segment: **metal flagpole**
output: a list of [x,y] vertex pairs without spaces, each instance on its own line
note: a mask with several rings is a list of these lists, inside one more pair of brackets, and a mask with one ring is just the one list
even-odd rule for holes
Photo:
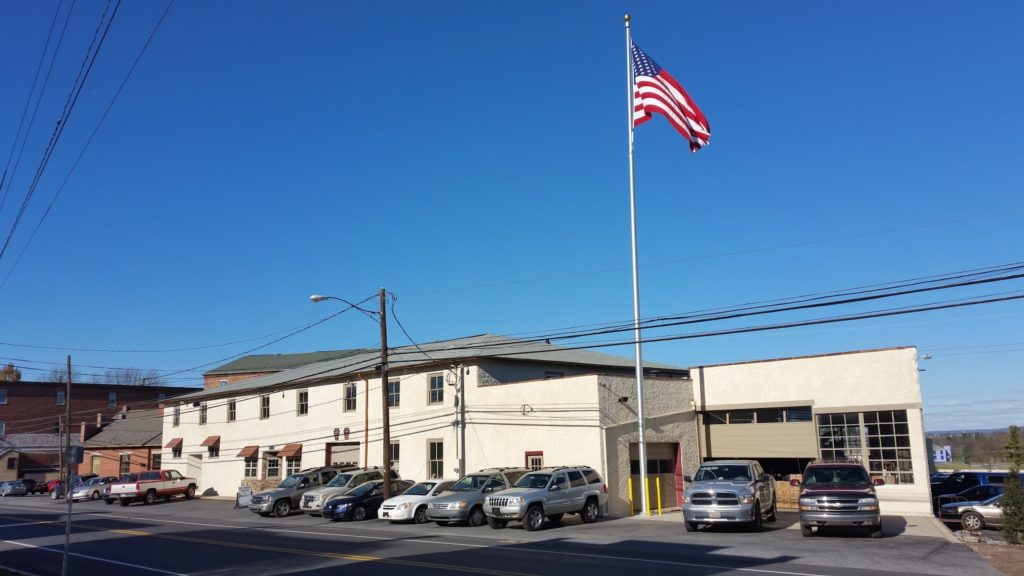
[[631,225],[633,301],[634,320],[635,374],[637,393],[638,449],[640,477],[639,489],[642,514],[649,515],[649,504],[646,491],[647,479],[645,432],[644,393],[640,319],[637,232],[636,203],[634,181],[634,174],[633,73],[630,28],[630,17],[627,13],[624,18],[625,22],[626,44],[628,124],[629,128],[628,148]]

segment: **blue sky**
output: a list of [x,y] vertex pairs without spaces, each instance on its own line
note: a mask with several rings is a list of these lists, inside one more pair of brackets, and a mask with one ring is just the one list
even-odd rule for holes
[[[314,291],[360,301],[383,287],[397,295],[396,314],[413,339],[421,342],[481,333],[520,334],[631,318],[624,13],[630,12],[635,42],[682,83],[710,119],[712,144],[695,155],[661,117],[636,130],[642,316],[658,316],[1024,261],[1024,136],[1021,22],[1024,8],[1019,2],[516,2],[314,2],[292,3],[177,1],[31,243],[28,239],[166,6],[156,1],[122,4],[71,117],[0,265],[1,356],[36,376],[71,353],[75,365],[180,370],[228,359],[338,310],[335,302],[310,304]],[[1024,425],[1024,304],[1019,301],[868,321],[647,345],[645,359],[685,366],[907,345],[920,347],[926,427],[932,430]],[[6,165],[57,2],[4,2],[0,11],[0,160]],[[0,216],[0,231],[9,232],[106,2],[78,1]],[[351,312],[258,351],[293,352],[377,345],[376,324]],[[693,330],[814,317],[1023,289],[1020,281],[783,317],[698,327]],[[170,377],[175,384],[199,384],[198,370]],[[391,344],[409,343],[393,324]],[[178,350],[174,352],[92,352],[83,350]]]

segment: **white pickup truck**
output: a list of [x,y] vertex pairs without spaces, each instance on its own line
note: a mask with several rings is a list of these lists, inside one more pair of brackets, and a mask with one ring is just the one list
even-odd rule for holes
[[158,470],[139,473],[136,481],[114,483],[110,488],[109,498],[119,500],[121,506],[127,506],[134,502],[140,501],[146,504],[154,504],[159,497],[168,500],[173,496],[180,494],[189,499],[193,498],[198,485],[195,479],[185,477],[175,470]]

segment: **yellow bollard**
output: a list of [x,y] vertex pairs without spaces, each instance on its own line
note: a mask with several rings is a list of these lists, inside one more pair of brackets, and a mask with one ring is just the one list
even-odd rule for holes
[[628,493],[630,508],[631,513],[635,512],[634,511],[633,486],[632,479],[630,476],[628,483]]
[[645,495],[645,499],[646,509],[644,512],[646,517],[650,517],[650,497],[649,488],[650,480],[649,476],[645,479],[646,481],[644,487]]
[[660,477],[656,477],[656,487],[658,507],[658,515],[661,516],[662,514],[662,502],[660,484]]

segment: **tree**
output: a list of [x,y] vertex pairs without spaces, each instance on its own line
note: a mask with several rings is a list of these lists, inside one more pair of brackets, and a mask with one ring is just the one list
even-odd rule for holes
[[0,381],[9,382],[21,381],[21,372],[11,363],[9,363],[0,370]]
[[94,383],[101,384],[124,385],[151,386],[161,386],[165,384],[162,378],[156,370],[147,370],[136,368],[119,368],[115,369],[107,369],[103,375],[94,377]]
[[1012,544],[1024,544],[1024,491],[1019,478],[1021,468],[1024,463],[1024,447],[1020,444],[1019,426],[1010,426],[1009,431],[1009,441],[1005,447],[1007,458],[1009,462],[1009,472],[1004,485],[1004,494],[1001,500],[1004,522],[1002,532],[1006,541]]
[[[55,367],[46,376],[44,381],[54,383],[67,383],[67,373],[66,369]],[[81,383],[85,381],[78,371],[72,370],[72,383]]]

